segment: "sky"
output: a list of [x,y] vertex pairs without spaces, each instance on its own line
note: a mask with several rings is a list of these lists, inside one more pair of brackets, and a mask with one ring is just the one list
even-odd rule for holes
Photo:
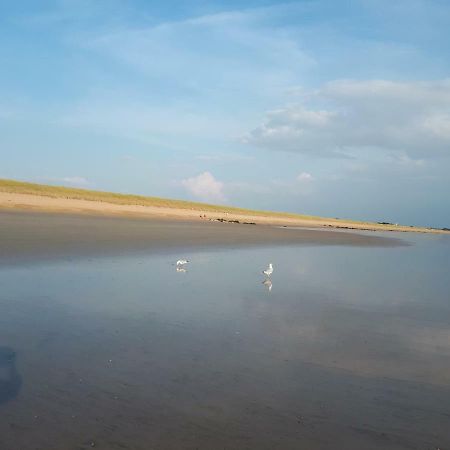
[[306,0],[287,2],[244,0],[216,1],[84,0],[4,0],[0,2],[0,177],[43,183],[210,202],[260,209],[279,210],[325,216],[450,228],[450,2],[446,0]]

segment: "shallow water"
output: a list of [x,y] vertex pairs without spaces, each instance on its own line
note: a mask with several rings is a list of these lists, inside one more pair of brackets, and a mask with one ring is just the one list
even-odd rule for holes
[[[0,268],[0,449],[8,449],[166,449],[450,449],[450,240],[447,236],[400,235],[414,245],[408,247],[374,248],[310,246],[217,250],[178,255],[135,255],[7,267]],[[275,265],[271,287],[260,273],[270,261]],[[173,262],[181,256],[191,260],[186,272],[177,272]]]

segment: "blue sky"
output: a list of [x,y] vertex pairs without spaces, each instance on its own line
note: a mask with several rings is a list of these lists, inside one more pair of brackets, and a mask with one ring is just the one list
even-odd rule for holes
[[161,1],[81,0],[3,1],[0,6],[0,177],[89,188],[226,203],[247,207],[435,226],[450,226],[450,10],[448,0],[318,0],[291,2],[251,1]]

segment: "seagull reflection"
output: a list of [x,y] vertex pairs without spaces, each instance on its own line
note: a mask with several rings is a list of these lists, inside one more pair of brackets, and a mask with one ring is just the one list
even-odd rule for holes
[[272,288],[273,285],[271,280],[267,278],[267,279],[262,282],[263,285],[267,288],[269,292],[273,289]]
[[177,272],[181,272],[186,273],[187,271],[185,268],[177,266],[176,269]]

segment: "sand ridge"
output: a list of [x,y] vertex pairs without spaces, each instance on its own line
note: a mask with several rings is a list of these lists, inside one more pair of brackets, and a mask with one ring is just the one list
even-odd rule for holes
[[243,223],[287,226],[340,228],[345,229],[376,231],[420,232],[431,233],[450,233],[443,230],[428,228],[388,225],[360,223],[356,222],[336,221],[324,219],[306,219],[278,216],[267,216],[236,213],[227,213],[206,211],[196,208],[189,209],[168,207],[119,204],[97,201],[67,198],[56,198],[32,194],[0,192],[0,209],[7,209],[43,211],[61,213],[74,213],[111,216],[138,217],[156,218],[189,221],[226,221]]

